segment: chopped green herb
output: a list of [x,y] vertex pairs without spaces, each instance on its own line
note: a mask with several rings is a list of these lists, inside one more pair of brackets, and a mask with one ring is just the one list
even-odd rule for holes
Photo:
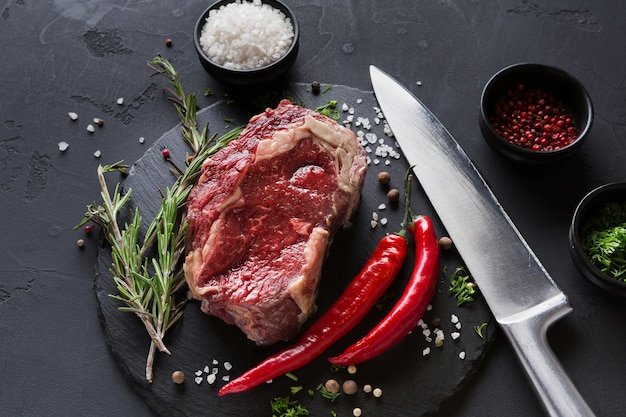
[[318,385],[317,390],[321,392],[322,397],[329,400],[333,402],[341,395],[338,391],[338,393],[332,393],[328,391],[324,385],[325,384],[322,384]]
[[611,202],[598,209],[582,227],[582,242],[583,250],[594,265],[604,273],[622,282],[626,282],[626,203]]
[[292,400],[288,397],[278,397],[274,398],[271,402],[272,413],[272,417],[289,417],[308,416],[310,411],[300,404],[298,404],[297,400]]
[[211,96],[215,95],[215,93],[210,87],[206,87],[204,92],[204,96],[208,97]]
[[337,108],[337,100],[329,100],[325,105],[319,106],[315,108],[315,111],[321,114],[331,118],[334,120],[339,120],[340,116],[339,112]]
[[294,381],[298,381],[299,378],[294,374],[290,372],[289,372],[285,374],[287,377]]
[[322,90],[322,94],[323,94],[331,90],[333,86],[332,84],[327,84],[327,85],[323,91]]
[[342,368],[342,366],[341,365],[331,364],[330,367],[330,371],[334,373],[335,373],[341,370]]
[[303,390],[303,386],[299,385],[301,386],[292,386],[290,389],[291,394],[295,394]]
[[483,324],[477,325],[473,327],[475,332],[477,333],[479,337],[484,338],[483,330],[487,327],[488,323],[484,322]]
[[475,285],[471,278],[471,276],[464,267],[458,267],[450,278],[451,284],[449,290],[456,298],[457,302],[457,307],[467,302],[474,301],[473,296],[475,293]]

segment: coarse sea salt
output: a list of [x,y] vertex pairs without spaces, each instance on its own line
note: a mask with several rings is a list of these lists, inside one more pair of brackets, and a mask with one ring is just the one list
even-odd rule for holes
[[249,1],[235,1],[210,12],[202,29],[199,41],[202,48],[208,58],[227,69],[245,70],[262,68],[276,61],[287,53],[292,44],[294,36],[294,29],[291,21],[283,12],[267,4],[262,4],[260,0]]

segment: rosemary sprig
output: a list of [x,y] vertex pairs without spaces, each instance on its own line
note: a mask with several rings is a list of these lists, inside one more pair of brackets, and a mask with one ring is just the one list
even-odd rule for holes
[[[159,55],[147,64],[168,79],[172,88],[168,89],[182,123],[181,133],[184,140],[191,149],[194,155],[184,171],[180,169],[172,170],[179,176],[172,186],[163,195],[161,207],[148,226],[142,240],[140,231],[143,220],[138,209],[130,213],[131,221],[120,228],[120,218],[131,198],[132,190],[123,193],[119,182],[111,194],[104,177],[105,173],[116,171],[125,172],[127,168],[121,161],[111,165],[99,166],[97,172],[101,190],[102,203],[88,205],[85,216],[75,229],[92,222],[101,226],[105,238],[111,247],[112,264],[111,274],[119,294],[110,296],[123,302],[120,311],[134,313],[143,323],[151,339],[146,364],[146,379],[151,383],[153,379],[153,364],[156,351],[170,353],[163,340],[168,329],[181,318],[185,301],[176,301],[176,295],[185,283],[181,263],[188,224],[185,213],[187,197],[201,174],[202,162],[239,136],[242,127],[235,128],[224,136],[207,138],[208,124],[200,133],[197,129],[196,115],[197,105],[195,95],[184,92],[178,75],[171,63]],[[177,167],[168,159],[172,166]]]

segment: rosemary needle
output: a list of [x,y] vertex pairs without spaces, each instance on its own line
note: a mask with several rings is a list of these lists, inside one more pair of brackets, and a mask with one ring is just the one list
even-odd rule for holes
[[[129,211],[127,205],[131,198],[132,190],[123,193],[120,183],[110,192],[104,177],[106,173],[116,171],[125,172],[127,168],[121,161],[110,165],[99,165],[97,173],[101,189],[102,203],[88,205],[86,214],[76,229],[90,222],[97,224],[102,228],[104,236],[111,248],[112,266],[110,271],[119,294],[110,296],[124,303],[118,310],[133,313],[142,321],[151,340],[146,361],[146,378],[149,383],[153,381],[153,364],[156,351],[170,353],[164,342],[165,332],[181,318],[185,299],[177,301],[177,293],[185,283],[184,274],[180,266],[188,224],[185,216],[186,200],[201,173],[202,162],[239,136],[242,127],[235,128],[225,135],[208,137],[208,125],[200,132],[197,128],[197,104],[195,94],[185,94],[177,73],[169,61],[158,55],[147,64],[158,73],[169,78],[171,88],[166,88],[181,120],[181,136],[194,155],[184,170],[178,171],[179,175],[173,185],[162,194],[162,204],[154,218],[149,224],[143,237],[140,232],[143,219],[138,208]],[[131,220],[120,227],[121,215],[129,215]]]

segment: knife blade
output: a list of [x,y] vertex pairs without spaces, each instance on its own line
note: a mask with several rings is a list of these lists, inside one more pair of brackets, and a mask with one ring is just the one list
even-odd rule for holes
[[438,119],[406,88],[376,66],[370,66],[370,75],[374,91],[383,114],[416,176],[490,308],[496,320],[511,343],[532,385],[548,415],[561,417],[594,415],[562,367],[547,341],[547,329],[556,321],[572,310],[571,305],[513,223],[470,159]]

